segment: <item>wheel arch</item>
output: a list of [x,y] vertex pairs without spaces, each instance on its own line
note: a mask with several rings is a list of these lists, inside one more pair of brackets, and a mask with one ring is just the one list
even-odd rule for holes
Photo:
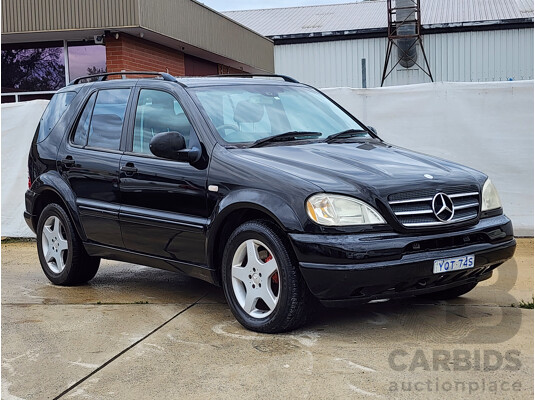
[[51,171],[41,175],[33,183],[31,189],[36,194],[32,211],[33,226],[37,226],[39,218],[44,208],[51,203],[58,203],[67,213],[71,219],[79,236],[83,241],[87,239],[81,223],[76,202],[76,198],[72,190],[56,171]]
[[302,231],[302,224],[293,209],[280,197],[270,192],[260,191],[243,190],[232,194],[222,199],[214,211],[214,216],[207,232],[207,259],[209,268],[213,270],[213,280],[216,285],[221,285],[221,260],[225,246],[229,237],[236,228],[247,221],[256,220],[262,220],[270,222],[278,228],[283,234],[292,231]]

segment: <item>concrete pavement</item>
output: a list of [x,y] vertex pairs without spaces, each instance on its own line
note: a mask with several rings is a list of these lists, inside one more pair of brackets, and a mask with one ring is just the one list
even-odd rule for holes
[[200,281],[164,271],[104,260],[99,272],[89,285],[66,288],[51,285],[40,269],[34,242],[2,244],[2,399],[44,399],[60,397],[66,399],[281,399],[300,398],[323,399],[372,398],[424,399],[435,398],[533,398],[533,310],[510,307],[522,300],[531,301],[533,294],[533,240],[521,239],[514,259],[499,268],[499,273],[462,298],[447,302],[432,302],[419,299],[366,305],[355,309],[318,309],[313,321],[299,331],[280,335],[265,335],[246,331],[235,321],[224,300],[222,290]]

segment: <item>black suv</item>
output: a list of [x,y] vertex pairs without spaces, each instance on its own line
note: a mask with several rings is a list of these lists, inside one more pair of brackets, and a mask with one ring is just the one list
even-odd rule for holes
[[504,215],[496,189],[486,175],[457,164],[399,148],[383,142],[375,132],[316,89],[283,76],[176,78],[164,73],[150,73],[154,78],[142,78],[139,74],[131,79],[106,79],[110,73],[75,80],[53,97],[40,122],[29,155],[29,189],[26,193],[26,222],[36,232],[39,258],[45,274],[56,285],[76,285],[94,278],[101,258],[114,259],[176,271],[222,286],[229,305],[237,320],[248,329],[263,332],[282,332],[303,325],[314,297],[329,306],[421,295],[439,299],[453,298],[472,290],[478,282],[490,277],[494,268],[513,256],[516,244],[511,221]]

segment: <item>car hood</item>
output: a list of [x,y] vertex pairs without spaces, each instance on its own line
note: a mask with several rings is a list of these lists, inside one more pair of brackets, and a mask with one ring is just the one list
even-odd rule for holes
[[317,143],[298,145],[287,145],[235,150],[238,150],[240,157],[264,167],[276,169],[313,183],[327,192],[343,193],[359,196],[360,193],[382,197],[392,193],[417,189],[435,188],[439,190],[443,187],[461,184],[474,184],[480,186],[485,176],[476,170],[451,162],[390,145],[376,140],[356,143]]

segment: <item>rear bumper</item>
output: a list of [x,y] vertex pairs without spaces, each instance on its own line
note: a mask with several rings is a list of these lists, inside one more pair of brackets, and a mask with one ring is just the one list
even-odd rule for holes
[[35,222],[36,220],[35,215],[32,214],[35,202],[36,197],[36,193],[31,190],[27,190],[25,194],[25,205],[26,209],[23,214],[26,223],[33,232],[36,233],[36,229]]
[[34,216],[25,211],[24,211],[23,215],[26,222],[26,223],[35,234],[36,232],[36,228],[33,223],[34,218],[35,220]]
[[[290,234],[291,241],[298,258],[301,272],[304,277],[311,292],[326,305],[344,305],[348,303],[365,303],[373,300],[406,297],[442,290],[468,283],[474,283],[489,278],[492,274],[492,270],[513,256],[516,246],[511,221],[502,215],[495,217],[482,219],[477,225],[455,232],[425,235],[406,235],[395,233],[385,233],[334,235],[322,235]],[[433,274],[433,260],[475,254],[475,264],[473,268],[439,274]]]

